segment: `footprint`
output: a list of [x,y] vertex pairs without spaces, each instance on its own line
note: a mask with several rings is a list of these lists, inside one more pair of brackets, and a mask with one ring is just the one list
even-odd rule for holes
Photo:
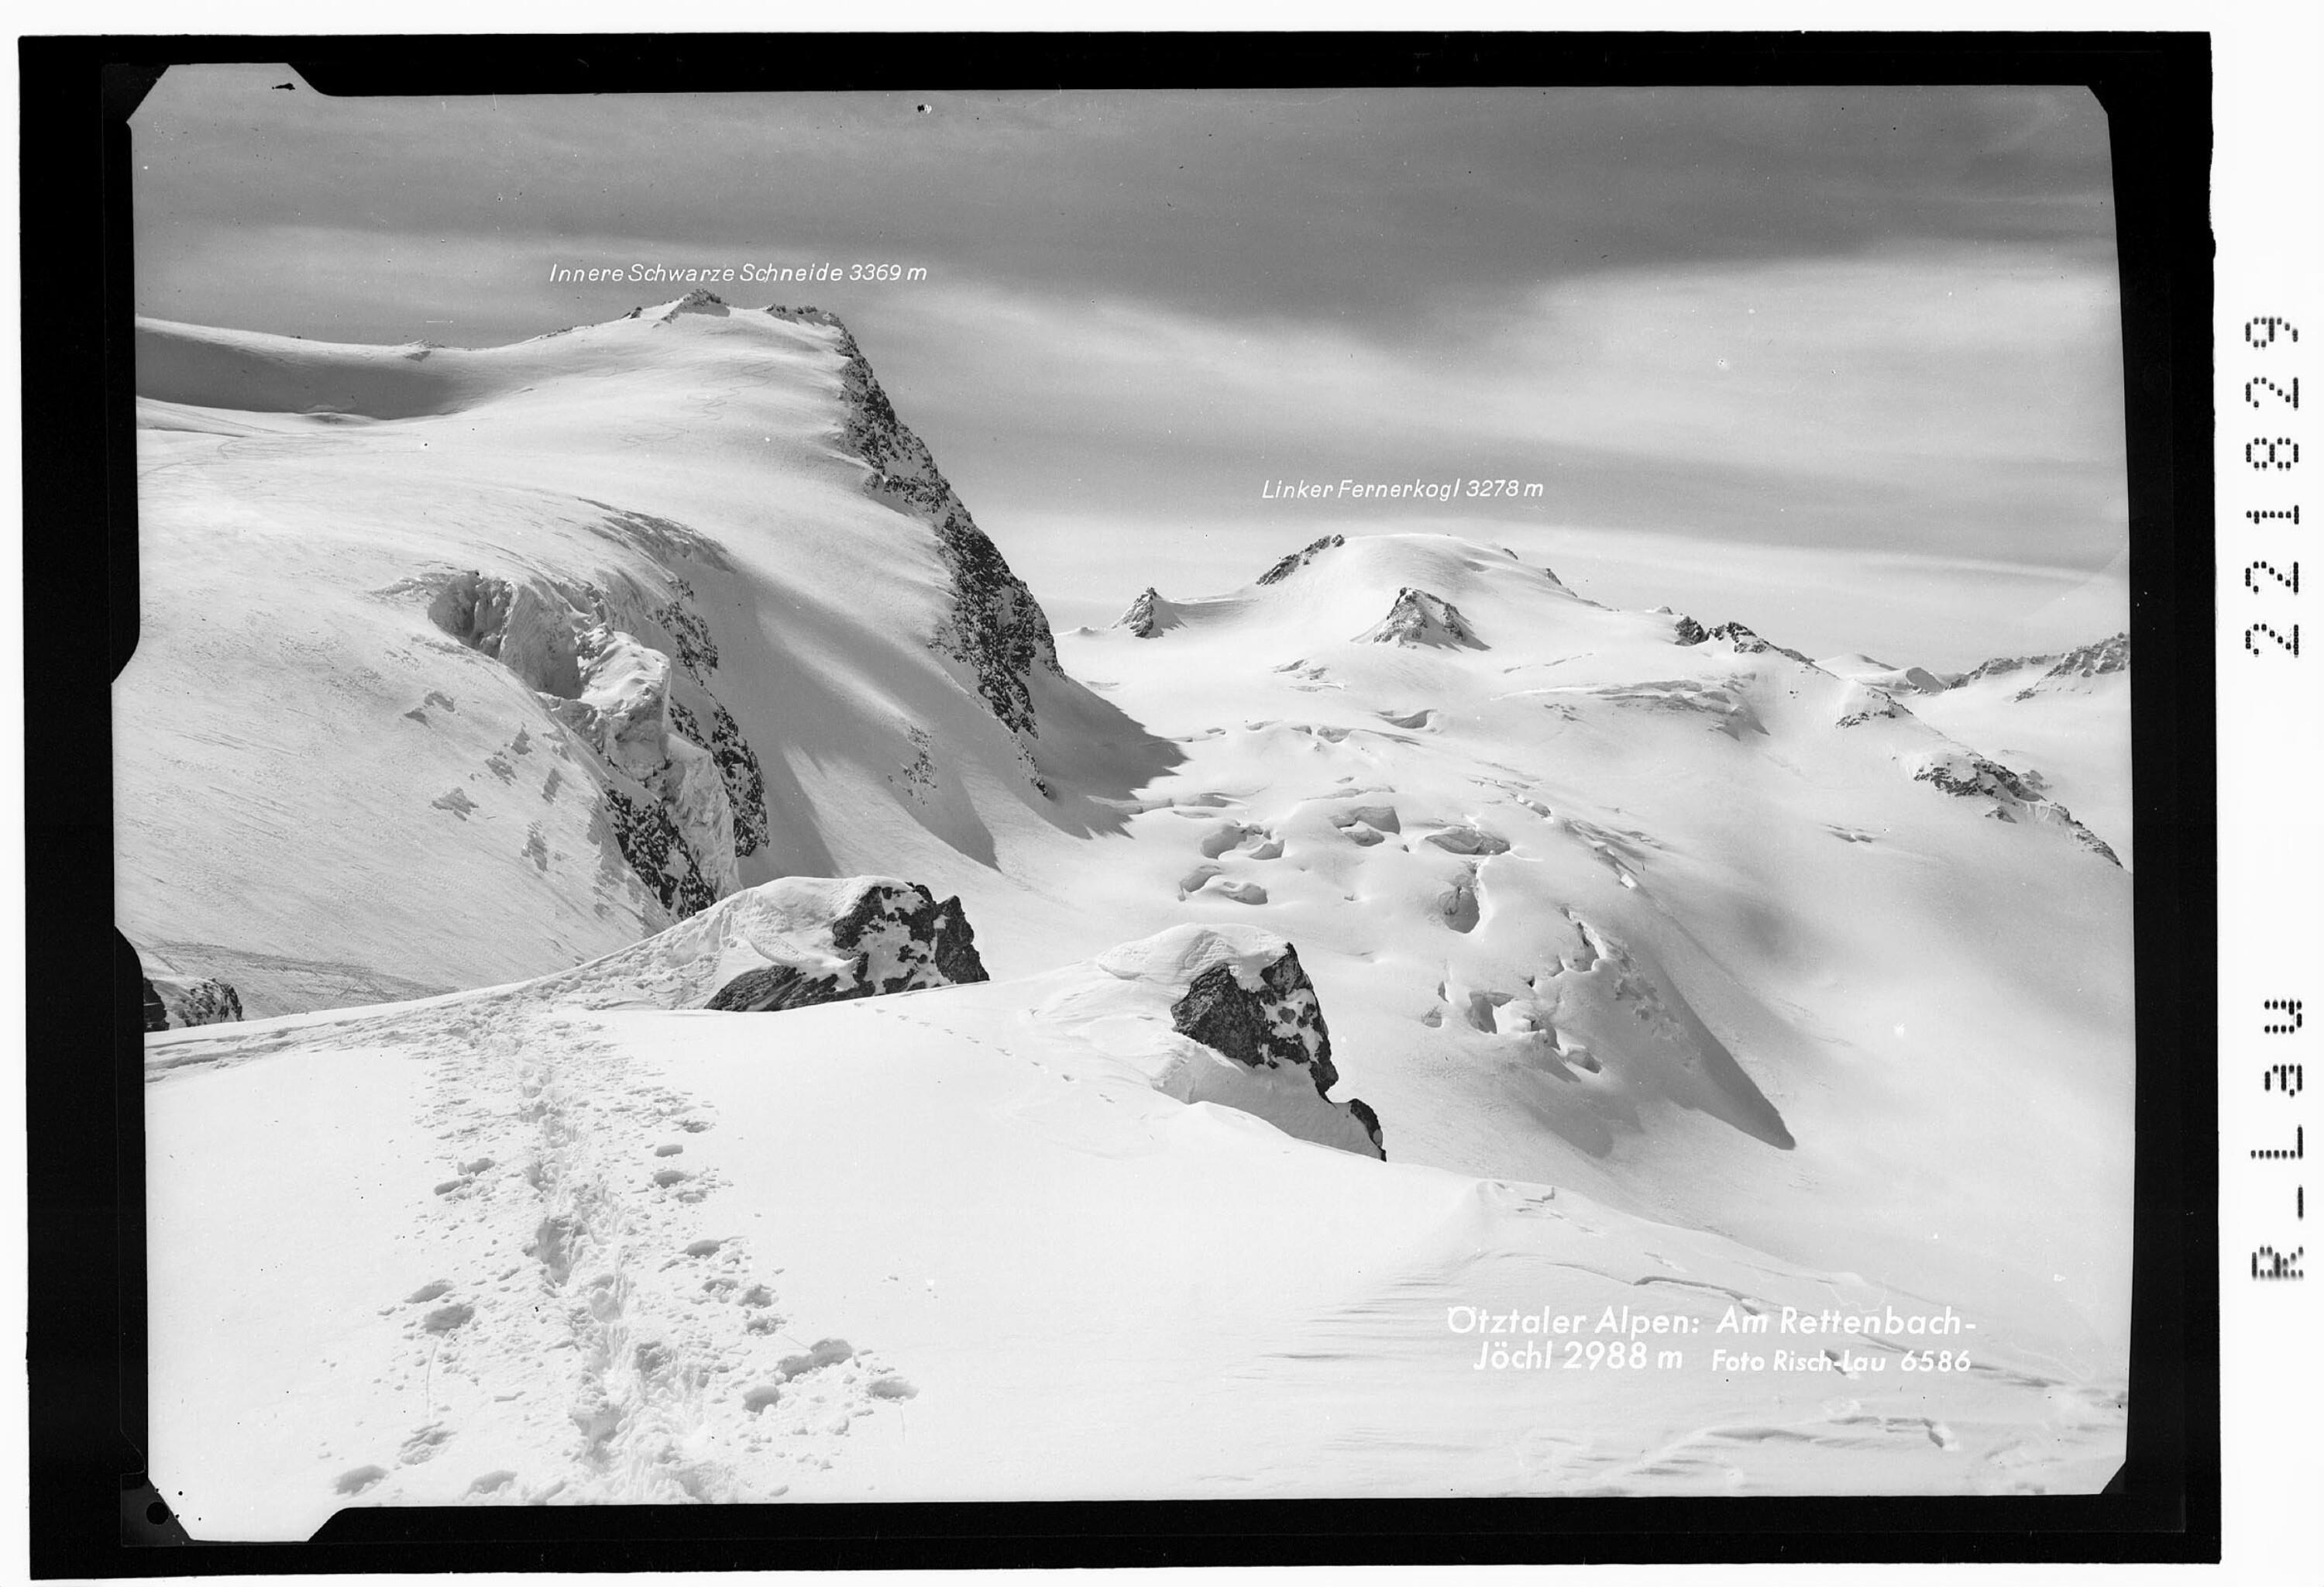
[[1240,881],[1218,881],[1210,890],[1242,904],[1254,906],[1266,904],[1268,900],[1265,889],[1258,883]]
[[686,1171],[673,1167],[659,1170],[652,1176],[652,1183],[659,1187],[667,1188],[684,1182],[692,1176]]
[[475,1479],[466,1490],[467,1495],[477,1496],[492,1494],[508,1487],[514,1482],[517,1474],[512,1470],[502,1469],[487,1472]]
[[1352,807],[1334,814],[1330,817],[1333,825],[1345,829],[1360,824],[1371,827],[1378,833],[1401,833],[1399,814],[1392,805],[1371,805]]
[[457,1329],[470,1321],[475,1314],[475,1306],[466,1303],[459,1303],[441,1307],[429,1313],[423,1322],[423,1329],[429,1333],[447,1333]]
[[777,1370],[786,1379],[794,1379],[823,1367],[845,1361],[854,1355],[853,1348],[844,1339],[825,1338],[810,1346],[807,1352],[785,1358],[778,1363]]
[[669,1157],[681,1154],[684,1149],[683,1144],[672,1142],[659,1145],[654,1149],[654,1155],[658,1157]]
[[1449,928],[1462,934],[1472,932],[1479,923],[1480,913],[1475,882],[1475,872],[1471,871],[1437,899],[1437,908],[1441,918]]
[[374,1464],[367,1464],[344,1472],[336,1481],[335,1490],[342,1495],[353,1495],[364,1492],[385,1478],[389,1473],[383,1468]]
[[901,1400],[915,1398],[918,1391],[914,1385],[901,1376],[890,1375],[877,1379],[869,1385],[866,1391],[872,1398],[887,1400]]
[[451,812],[463,820],[466,818],[468,813],[477,807],[462,790],[456,788],[430,801],[432,807]]
[[1506,840],[1474,826],[1458,826],[1428,834],[1424,841],[1452,853],[1470,855],[1489,855],[1507,853],[1511,846]]
[[724,1238],[706,1238],[693,1241],[684,1248],[684,1255],[690,1257],[704,1257],[716,1254],[725,1242]]
[[778,1387],[770,1385],[760,1385],[745,1390],[742,1401],[745,1412],[755,1415],[778,1404],[781,1396]]
[[406,1297],[405,1304],[421,1304],[439,1298],[449,1291],[451,1285],[447,1281],[441,1279],[428,1283]]
[[432,1424],[414,1433],[404,1444],[399,1452],[400,1463],[408,1465],[422,1463],[431,1459],[440,1447],[451,1435],[450,1431],[438,1424]]
[[1199,845],[1200,851],[1206,859],[1216,859],[1228,851],[1239,846],[1249,838],[1258,835],[1258,829],[1246,826],[1239,823],[1226,822],[1219,825],[1203,837]]

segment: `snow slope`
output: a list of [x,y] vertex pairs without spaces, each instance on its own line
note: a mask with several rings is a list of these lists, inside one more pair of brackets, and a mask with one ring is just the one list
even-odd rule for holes
[[[1055,638],[829,317],[691,300],[507,349],[348,349],[148,323],[141,346],[144,637],[115,694],[121,924],[177,973],[229,981],[258,1020],[148,1037],[155,1463],[198,1535],[292,1535],[344,1501],[1320,1493],[2090,1490],[2119,1460],[2128,1332],[2133,998],[2123,669],[1946,680],[1854,654],[1818,664],[1724,614],[1612,611],[1508,552],[1440,535],[1325,536],[1223,594],[1167,589],[1167,569],[1124,567],[1125,620]],[[1711,1329],[1744,1303],[1957,1315],[1976,1368],[1937,1383],[1870,1345],[1887,1372],[1709,1367],[1712,1347],[1800,1342]],[[1670,1368],[1575,1370],[1513,1393],[1445,1308],[1647,1308],[1702,1324]],[[897,930],[838,940],[861,876],[890,877]],[[904,992],[774,1013],[706,1009],[783,1001],[797,981]],[[968,925],[989,982],[934,973]],[[1205,1049],[1194,1027],[1258,1042],[1273,1065]],[[1260,999],[1205,1022],[1204,995]]]
[[736,888],[781,875],[907,872],[944,890],[999,883],[990,864],[1005,838],[1114,820],[1080,791],[1125,788],[1167,760],[1167,749],[1052,669],[1046,622],[894,415],[845,331],[825,315],[738,311],[699,293],[628,318],[489,350],[347,347],[145,320],[139,323],[142,631],[136,655],[115,687],[119,923],[134,944],[235,984],[253,1013],[345,1005],[537,974],[611,951]]
[[[1148,787],[1124,855],[1104,869],[1126,928],[1148,918],[1253,918],[1295,941],[1346,1039],[1340,1068],[1382,1119],[1394,1158],[1573,1188],[1643,1215],[1717,1231],[1797,1261],[1883,1274],[2002,1316],[2086,1370],[2121,1361],[2126,1337],[2132,1084],[2130,879],[2041,802],[1949,776],[1974,757],[1909,709],[1748,634],[1684,643],[1689,619],[1604,609],[1503,551],[1435,536],[1382,535],[1314,548],[1296,569],[1207,600],[1170,595],[1178,622],[1141,640],[1124,628],[1061,637],[1067,669],[1186,747],[1187,763]],[[1456,608],[1476,643],[1379,642],[1377,628],[1410,589]]]
[[[1390,1162],[1292,1138],[1235,1107],[1167,1095],[1169,1040],[1120,956],[1026,980],[943,988],[767,1015],[582,1009],[515,990],[154,1037],[151,1046],[152,1469],[195,1536],[300,1536],[342,1505],[1616,1492],[2021,1491],[2096,1487],[2120,1458],[2121,1398],[1985,1329],[1914,1336],[1889,1321],[1945,1316],[1943,1304],[1848,1275],[1787,1267],[1720,1236],[1645,1222],[1563,1191]],[[1874,1333],[1786,1332],[1784,1309],[1870,1320]],[[1907,1372],[1904,1349],[1965,1350],[1966,1371]],[[1131,956],[1150,972],[1184,956],[1161,942]],[[1536,1318],[1489,1335],[1471,1309]]]
[[2134,861],[2127,636],[2120,635],[2063,655],[1991,660],[1936,697],[1912,702],[1915,712],[1942,732],[1998,761],[2037,775],[2043,789],[2108,843],[2127,869]]

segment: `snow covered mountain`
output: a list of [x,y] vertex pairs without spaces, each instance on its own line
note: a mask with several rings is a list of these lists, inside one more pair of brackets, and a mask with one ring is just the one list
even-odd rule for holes
[[[828,315],[694,299],[494,351],[346,348],[146,323],[141,346],[145,634],[116,698],[122,928],[175,973],[234,983],[255,1019],[148,1037],[156,1465],[198,1535],[303,1530],[341,1502],[1478,1492],[2013,1491],[2098,1487],[2120,1459],[2128,1315],[2133,1061],[2126,670],[2106,661],[1951,681],[1856,654],[1817,663],[1737,622],[1609,609],[1508,552],[1437,534],[1326,535],[1223,594],[1167,589],[1167,570],[1125,567],[1122,621],[1055,636]],[[1515,1394],[1466,1316],[1585,1314],[1598,1353]],[[1943,1315],[1970,1365],[1909,1371],[1910,1319]],[[1878,1319],[1843,1336],[1748,1336],[1785,1311]],[[1631,1315],[1668,1318],[1650,1367],[1606,1366]],[[266,1252],[329,1245],[293,1277]]]
[[1167,751],[1058,672],[1046,617],[894,412],[845,328],[814,310],[740,312],[704,291],[630,318],[490,350],[346,347],[140,321],[142,628],[137,654],[115,687],[120,926],[134,945],[234,983],[254,1014],[343,1005],[541,973],[632,942],[746,885],[786,874],[904,872],[984,871],[1000,826],[1084,827],[1111,817],[1087,798],[1167,762]]
[[1941,679],[1930,698],[1914,698],[1910,706],[1920,717],[1998,765],[2053,807],[2066,808],[2127,868],[2134,863],[2129,697],[2130,684],[2129,637],[2125,632],[2061,653],[1991,659],[1955,678]]

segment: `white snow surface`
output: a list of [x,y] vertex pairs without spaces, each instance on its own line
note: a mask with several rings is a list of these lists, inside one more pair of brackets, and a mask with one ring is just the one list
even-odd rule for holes
[[[626,320],[484,354],[344,349],[159,327],[144,437],[145,636],[117,695],[123,928],[267,1013],[406,998],[148,1038],[154,1471],[196,1536],[300,1536],[343,1503],[1553,1492],[2091,1491],[2120,1463],[2127,1352],[2132,1121],[2131,877],[2052,820],[2007,820],[1913,773],[1972,752],[2028,776],[2128,860],[2127,675],[1924,692],[1905,669],[1675,641],[1674,614],[1609,610],[1505,551],[1427,533],[1349,537],[1277,583],[1169,602],[1169,626],[1059,634],[1066,680],[1038,678],[1039,791],[1011,738],[926,639],[945,596],[926,528],[862,494],[863,468],[838,450],[836,332],[741,310]],[[656,619],[686,580],[718,662],[666,669],[671,699],[728,708],[764,767],[768,843],[734,881],[878,874],[960,895],[994,981],[767,1015],[676,1008],[732,964],[813,951],[813,899],[784,927],[746,891],[632,950],[670,923],[568,789],[619,760],[622,689],[576,727],[579,672],[618,647],[486,655],[429,618],[429,603],[469,570],[579,615],[667,658],[684,637]],[[1250,973],[1286,940],[1315,983],[1341,1077],[1327,1104],[1295,1068],[1250,1072],[1172,1032],[1168,1004],[1212,962]],[[1701,1330],[1645,1338],[1683,1365],[1496,1371],[1448,1307],[1587,1315],[1623,1307]],[[1904,1372],[1904,1335],[1717,1334],[1729,1309],[1785,1307],[1960,1316],[1969,1371]],[[1816,1358],[1830,1345],[1852,1371],[1711,1366],[1714,1348]],[[1333,1137],[1352,1096],[1378,1110],[1388,1162]],[[1434,642],[1366,642],[1402,604]],[[1125,565],[1124,599],[1170,572]]]

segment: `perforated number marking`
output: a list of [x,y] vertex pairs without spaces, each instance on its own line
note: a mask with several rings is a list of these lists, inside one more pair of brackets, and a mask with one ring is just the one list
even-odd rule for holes
[[2292,563],[2289,576],[2278,570],[2273,564],[2264,560],[2254,560],[2246,570],[2245,580],[2247,587],[2257,594],[2259,587],[2255,576],[2263,571],[2282,584],[2292,593],[2296,595],[2299,590],[2299,565],[2296,561]]
[[2264,387],[2295,411],[2299,408],[2299,382],[2297,377],[2291,377],[2289,392],[2268,377],[2255,377],[2245,383],[2245,395],[2246,401],[2255,408],[2262,406],[2255,388]]
[[2291,635],[2289,640],[2268,624],[2256,623],[2249,625],[2245,637],[2245,644],[2247,650],[2255,654],[2263,653],[2256,641],[2255,635],[2264,633],[2295,658],[2299,655],[2299,628],[2296,623],[2291,625]]

